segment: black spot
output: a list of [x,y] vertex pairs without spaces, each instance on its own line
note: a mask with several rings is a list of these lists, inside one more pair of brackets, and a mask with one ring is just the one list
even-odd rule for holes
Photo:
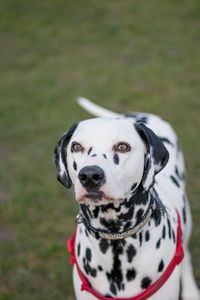
[[139,209],[136,214],[136,218],[137,220],[136,225],[141,221],[144,211],[143,209]]
[[157,242],[156,244],[156,248],[159,249],[161,242],[161,237]]
[[162,203],[162,202],[158,194],[154,188],[153,190],[153,194],[152,196],[156,205],[156,209],[154,210],[152,214],[152,218],[154,221],[156,226],[160,225],[162,217],[163,214],[164,216],[164,214],[166,210],[166,209]]
[[121,205],[126,205],[127,203],[127,198],[123,198],[121,202]]
[[117,153],[115,153],[113,157],[113,160],[116,165],[120,164],[119,163],[119,157]]
[[173,229],[172,232],[173,241],[175,244],[175,233]]
[[130,268],[132,269],[128,269],[126,275],[127,281],[129,281],[134,280],[136,276],[136,272],[134,268]]
[[87,275],[91,275],[92,277],[96,277],[97,271],[96,269],[91,267],[88,263],[84,263],[86,264],[83,264],[84,269]]
[[112,233],[117,233],[119,230],[119,226],[120,228],[121,224],[120,220],[106,219],[105,219],[101,217],[100,218],[100,223],[105,227]]
[[157,226],[160,225],[161,219],[161,211],[159,209],[155,209],[152,214],[152,217],[155,222],[156,227]]
[[152,280],[148,277],[144,277],[141,282],[141,288],[144,289],[145,289],[151,284]]
[[170,177],[173,183],[178,187],[180,187],[180,185],[176,178],[172,175]]
[[142,232],[139,233],[139,237],[140,247],[142,244],[143,237],[142,236]]
[[136,250],[134,246],[132,244],[130,245],[129,245],[126,251],[127,255],[128,262],[131,263],[133,259],[133,258],[136,254]]
[[103,154],[103,156],[106,160],[107,158],[106,154]]
[[184,172],[182,173],[179,171],[177,166],[175,166],[175,173],[180,181],[184,181],[185,180],[185,176]]
[[[92,277],[96,277],[97,273],[97,270],[96,269],[91,267],[88,260],[86,260],[85,256],[83,259],[83,266],[85,271],[87,275],[91,275]],[[86,251],[87,253],[87,250]]]
[[107,240],[105,239],[101,239],[99,245],[100,249],[104,255],[106,253],[109,247],[109,244]]
[[162,238],[165,239],[166,235],[166,228],[164,224],[162,232]]
[[78,243],[77,250],[78,256],[80,256],[80,253],[81,247],[80,243]]
[[124,230],[123,231],[129,230],[132,224],[132,222],[131,221],[127,221],[127,222],[124,227]]
[[110,291],[115,295],[117,294],[117,291],[115,286],[114,283],[111,283],[110,287]]
[[183,220],[184,224],[186,224],[186,207],[184,206],[182,210]]
[[131,188],[131,191],[134,191],[137,185],[137,183],[134,183]]
[[163,260],[161,260],[158,267],[158,272],[162,272],[162,271],[164,268],[164,264]]
[[175,173],[179,179],[183,179],[181,178],[180,177],[180,176],[177,166],[175,166]]
[[146,242],[149,241],[150,237],[150,234],[148,230],[147,230],[145,234],[145,240]]
[[102,265],[101,267],[99,264],[98,269],[99,271],[103,271]]
[[88,261],[91,261],[91,254],[92,256],[91,251],[88,247],[86,250],[86,257]]
[[146,205],[148,201],[148,192],[145,192],[144,190],[141,190],[137,191],[137,193],[133,194],[131,198],[129,199],[136,205],[142,205],[140,204]]
[[133,216],[134,212],[134,206],[133,206],[131,207],[130,207],[128,211],[125,213],[121,213],[118,218],[120,219],[118,220],[126,220],[124,221],[129,220],[131,220]]
[[133,239],[137,239],[137,234],[136,233],[131,236]]
[[133,199],[131,198],[129,199],[125,198],[123,203],[124,203],[126,208],[131,208],[129,207],[133,206]]
[[119,255],[123,253],[122,247],[118,247],[119,241],[112,241],[111,246],[112,246],[113,258],[113,263],[111,271],[106,273],[107,278],[111,285],[113,283],[118,290],[120,290],[122,289],[123,279],[123,275],[122,271],[121,260],[119,257]]
[[106,205],[101,205],[101,212],[106,212],[110,209],[115,209],[113,203],[110,203]]
[[73,167],[76,172],[77,169],[77,165],[75,161],[73,163]]
[[167,220],[168,227],[168,231],[169,239],[173,238],[172,237],[171,228],[171,224],[168,218]]
[[90,147],[88,151],[88,156],[91,152],[92,150],[92,147]]
[[97,205],[96,208],[92,211],[93,213],[94,218],[97,218],[99,214],[99,208]]
[[91,157],[96,157],[98,155],[96,154],[92,154]]
[[121,208],[121,204],[120,203],[118,207],[114,207],[115,212],[120,212],[122,207]]
[[115,212],[119,212],[121,209],[121,205],[120,205],[117,207],[115,207],[113,203],[110,203],[106,205],[102,205],[100,206],[101,212],[106,212],[110,209],[114,210]]
[[124,241],[122,240],[118,241],[117,242],[114,247],[115,247],[114,252],[119,255],[119,254],[123,254],[124,250]]

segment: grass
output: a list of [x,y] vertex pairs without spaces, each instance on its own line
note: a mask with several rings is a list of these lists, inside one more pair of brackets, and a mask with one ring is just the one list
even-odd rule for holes
[[159,114],[171,122],[179,135],[183,146],[187,164],[188,183],[187,187],[193,213],[194,227],[191,243],[196,278],[200,284],[200,221],[199,186],[200,168],[199,150],[200,146],[199,131],[200,126],[199,73],[200,62],[199,57],[200,46],[199,31],[200,4],[198,0],[138,1],[57,0],[31,1],[19,0],[1,0],[0,47],[1,66],[0,103],[1,145],[0,150],[0,209],[1,213],[0,246],[0,300],[74,299],[71,277],[71,270],[65,248],[66,238],[73,232],[75,216],[78,209],[73,199],[73,195],[56,182],[55,169],[53,159],[53,149],[61,133],[73,123],[89,116],[79,108],[75,102],[75,98],[80,95],[93,99],[98,103],[119,112],[136,111],[147,111]]

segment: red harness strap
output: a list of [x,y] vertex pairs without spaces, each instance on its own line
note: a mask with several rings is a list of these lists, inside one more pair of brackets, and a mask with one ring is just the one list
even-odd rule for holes
[[180,264],[183,259],[184,255],[183,249],[182,246],[182,234],[180,216],[177,210],[178,223],[177,228],[177,236],[176,251],[174,256],[165,270],[159,279],[157,280],[142,292],[136,296],[128,298],[113,298],[105,297],[103,296],[92,288],[89,282],[86,277],[81,270],[77,262],[75,254],[75,243],[77,227],[76,228],[72,238],[68,240],[67,247],[68,250],[71,255],[71,259],[70,262],[71,264],[75,264],[80,278],[82,282],[81,289],[81,291],[87,291],[98,299],[103,300],[143,300],[147,299],[159,290],[165,283],[173,272],[176,266]]

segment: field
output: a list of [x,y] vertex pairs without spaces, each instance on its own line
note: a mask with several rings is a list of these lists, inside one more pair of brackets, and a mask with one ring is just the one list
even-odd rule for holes
[[78,95],[87,97],[104,106],[118,112],[143,111],[156,113],[171,122],[179,135],[185,154],[187,169],[187,189],[192,209],[194,226],[191,241],[191,248],[196,277],[200,285],[200,182],[200,134],[200,94],[199,81],[200,59],[200,4],[199,0],[137,1],[57,0],[30,1],[20,0],[1,0],[0,37],[0,142],[0,277],[0,300],[74,300],[70,268],[65,247],[67,238],[73,231],[78,208],[73,199],[73,192],[65,190],[56,180],[56,171],[54,166],[53,149],[60,135],[73,123],[90,116],[79,108],[75,100]]

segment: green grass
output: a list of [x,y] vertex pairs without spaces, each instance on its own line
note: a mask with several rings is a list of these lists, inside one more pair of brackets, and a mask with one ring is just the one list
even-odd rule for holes
[[200,203],[199,199],[200,191],[200,163],[199,154],[200,142],[199,135],[200,121],[199,76],[200,62],[199,58],[200,46],[200,2],[196,0],[111,1],[83,0],[71,1],[57,0],[30,1],[20,0],[1,0],[0,43],[1,70],[0,75],[0,135],[1,139],[0,156],[0,208],[1,212],[0,247],[0,300],[31,300],[74,299],[71,277],[71,270],[65,248],[67,236],[72,233],[77,209],[72,193],[65,190],[56,180],[56,173],[53,160],[53,149],[61,133],[78,120],[89,116],[76,105],[75,98],[80,95],[88,97],[109,108],[121,112],[134,111],[146,111],[159,114],[171,122],[179,135],[184,149],[187,165],[188,192],[193,212],[194,228],[191,243],[196,278],[200,284]]

